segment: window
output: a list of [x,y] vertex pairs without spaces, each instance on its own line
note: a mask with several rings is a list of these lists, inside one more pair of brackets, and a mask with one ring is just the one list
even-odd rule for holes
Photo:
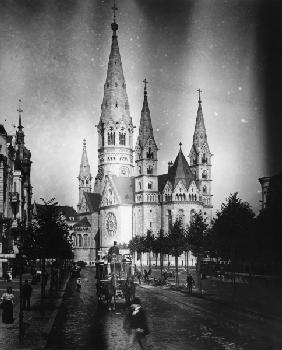
[[82,247],[82,237],[79,233],[78,238],[78,246],[81,247]]
[[83,247],[87,247],[88,240],[88,236],[85,234],[83,237]]
[[139,184],[139,190],[141,190],[142,186],[140,181]]
[[207,163],[207,158],[205,152],[202,157],[202,163],[205,164]]
[[116,100],[115,105],[115,107],[118,108],[118,102]]
[[117,81],[116,83],[115,81],[115,87],[119,86],[118,85]]
[[149,182],[148,185],[148,189],[152,189],[152,187],[153,183],[151,182]]
[[207,193],[207,188],[205,184],[203,187],[203,193]]
[[121,131],[119,134],[119,144],[121,145],[125,145],[126,143],[126,136],[125,132]]
[[151,147],[149,147],[147,154],[147,158],[149,159],[153,159],[153,152],[151,151]]
[[115,134],[112,127],[110,128],[110,132],[108,132],[108,145],[115,145]]
[[147,174],[152,174],[153,172],[153,168],[150,166],[148,166],[147,170]]
[[141,166],[139,166],[139,176],[141,173]]
[[202,178],[206,179],[207,177],[207,172],[205,169],[202,174]]

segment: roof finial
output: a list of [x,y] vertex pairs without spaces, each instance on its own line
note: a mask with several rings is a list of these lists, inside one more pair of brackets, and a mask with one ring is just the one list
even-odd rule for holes
[[21,123],[21,114],[23,111],[22,107],[22,103],[21,99],[19,99],[19,103],[17,111],[19,112],[19,129],[22,129],[23,127]]
[[83,139],[83,147],[86,148],[86,139]]
[[144,86],[144,94],[147,95],[147,86],[148,82],[146,78],[143,80]]
[[200,88],[197,90],[199,94],[199,100],[198,101],[200,105],[202,103],[201,98],[201,93],[203,92]]
[[118,31],[118,24],[116,22],[116,12],[118,9],[116,6],[116,0],[114,0],[113,7],[112,6],[113,14],[113,24],[112,22],[111,27],[114,33],[115,36],[116,34],[117,29]]
[[181,150],[182,142],[179,143],[180,148]]

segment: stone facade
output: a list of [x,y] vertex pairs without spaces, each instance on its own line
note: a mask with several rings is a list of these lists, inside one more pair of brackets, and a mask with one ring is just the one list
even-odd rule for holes
[[138,135],[134,151],[132,140],[134,127],[132,123],[118,43],[117,34],[118,26],[114,20],[113,27],[112,44],[109,59],[107,75],[104,87],[104,95],[101,107],[101,117],[97,126],[98,138],[98,172],[95,178],[94,191],[90,193],[84,192],[84,200],[79,186],[80,201],[84,201],[85,205],[80,211],[80,216],[87,215],[91,228],[91,235],[95,241],[95,248],[106,253],[115,240],[120,244],[127,244],[134,235],[145,235],[149,229],[156,236],[161,229],[168,233],[176,219],[180,219],[186,226],[195,212],[201,212],[206,222],[210,222],[212,214],[211,161],[212,155],[209,148],[203,114],[200,92],[193,140],[189,158],[190,166],[183,153],[181,146],[174,162],[170,162],[167,174],[158,175],[158,147],[155,141],[148,100],[147,85],[146,78],[144,82],[144,94]]
[[[19,116],[19,123],[15,135],[8,135],[3,125],[0,125],[0,249],[0,253],[7,254],[14,254],[18,252],[17,248],[14,241],[14,237],[11,230],[15,228],[21,223],[28,225],[31,221],[31,205],[32,189],[30,180],[31,160],[31,152],[25,147],[25,136],[21,120],[23,110],[20,101],[18,110]],[[0,261],[0,276],[2,276],[12,263],[9,259],[6,261]]]

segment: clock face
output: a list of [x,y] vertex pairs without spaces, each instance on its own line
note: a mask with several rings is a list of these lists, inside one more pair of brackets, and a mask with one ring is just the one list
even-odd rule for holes
[[120,174],[123,176],[128,176],[129,171],[127,167],[122,167],[120,170]]
[[117,222],[116,217],[114,213],[111,212],[107,214],[106,221],[106,227],[108,235],[112,237],[113,236],[116,234],[117,226]]

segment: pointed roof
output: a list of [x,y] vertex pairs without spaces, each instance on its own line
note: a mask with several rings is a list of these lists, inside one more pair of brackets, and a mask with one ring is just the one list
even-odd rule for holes
[[[119,50],[118,38],[116,33],[118,29],[118,25],[115,19],[115,11],[114,13],[114,21],[111,25],[113,32],[112,38],[111,51],[109,57],[108,67],[106,81],[104,87],[104,96],[101,108],[101,113],[100,122],[105,123],[109,122],[111,120],[114,122],[119,122],[122,120],[132,124],[132,119],[130,115],[129,108],[128,98],[126,90],[126,86],[123,71],[121,58]],[[114,11],[117,9],[114,4]]]
[[154,137],[149,108],[148,104],[147,93],[147,81],[148,80],[144,79],[144,85],[145,83],[144,90],[144,95],[143,106],[141,112],[141,117],[140,122],[139,133],[137,141],[137,145],[138,145],[142,148],[144,147],[148,139],[148,138],[152,138],[154,141]]
[[111,179],[114,184],[118,194],[120,200],[120,204],[132,204],[134,201],[134,181],[135,183],[134,177],[118,177],[112,174]]
[[202,102],[200,96],[200,92],[202,92],[199,88],[199,94],[198,107],[196,120],[195,129],[193,137],[193,145],[196,150],[200,147],[205,143],[207,142],[207,136],[206,131],[203,114],[202,107]]
[[181,147],[181,142],[179,152],[171,168],[169,169],[168,174],[168,178],[171,182],[174,188],[181,179],[185,185],[187,189],[189,188],[190,184],[194,179],[195,181],[195,176],[192,172],[184,155],[183,154]]
[[87,217],[83,217],[79,222],[74,225],[74,229],[77,228],[88,227],[86,228],[91,227],[91,225],[88,220]]
[[87,207],[88,207],[90,212],[93,212],[98,211],[100,205],[101,199],[101,195],[98,193],[84,192],[84,194],[86,201]]
[[84,138],[83,143],[83,150],[81,159],[80,168],[79,178],[93,178],[91,177],[90,166],[88,160],[86,148],[86,141]]

